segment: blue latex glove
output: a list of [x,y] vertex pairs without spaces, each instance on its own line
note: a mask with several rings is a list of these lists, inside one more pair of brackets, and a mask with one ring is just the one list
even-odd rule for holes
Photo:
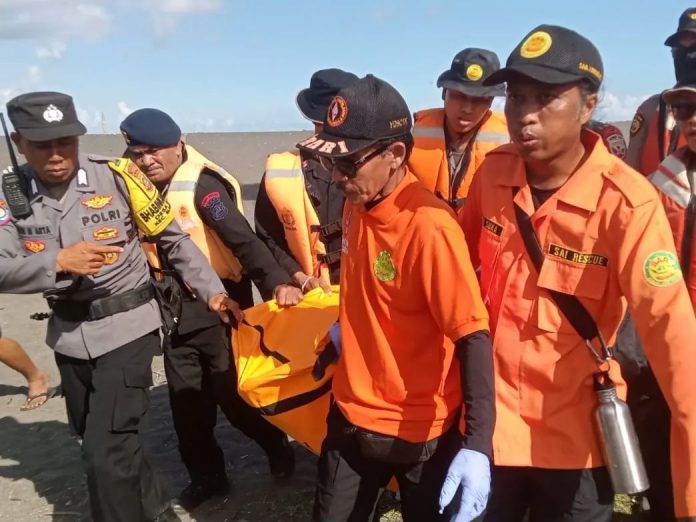
[[452,520],[456,522],[469,522],[479,516],[484,510],[487,504],[491,482],[490,462],[487,456],[477,451],[462,448],[458,452],[449,467],[439,498],[440,514],[448,506],[454,497],[460,484],[463,489],[459,510]]
[[341,339],[340,324],[337,320],[331,327],[329,331],[329,336],[332,342],[335,347],[337,354],[337,356],[340,356],[342,349]]

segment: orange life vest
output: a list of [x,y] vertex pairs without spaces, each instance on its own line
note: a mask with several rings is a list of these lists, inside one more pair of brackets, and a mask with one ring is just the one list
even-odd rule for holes
[[267,195],[284,227],[285,237],[292,254],[305,273],[321,278],[330,285],[328,265],[321,258],[327,254],[325,245],[321,240],[319,227],[320,222],[307,192],[299,154],[292,152],[270,154],[267,160],[264,179]]
[[501,145],[510,141],[505,118],[502,114],[489,111],[473,139],[474,140],[469,164],[455,195],[451,193],[450,178],[445,135],[445,110],[440,108],[421,111],[416,113],[413,131],[415,142],[408,164],[410,170],[429,190],[452,204],[458,201],[462,203],[468,192],[473,176],[488,152]]

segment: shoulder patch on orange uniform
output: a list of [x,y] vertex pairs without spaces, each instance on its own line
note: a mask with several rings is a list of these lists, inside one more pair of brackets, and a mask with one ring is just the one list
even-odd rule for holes
[[660,250],[652,253],[645,259],[643,267],[644,276],[647,282],[653,286],[662,287],[670,286],[676,283],[682,279],[682,274],[679,262],[676,255],[669,251]]

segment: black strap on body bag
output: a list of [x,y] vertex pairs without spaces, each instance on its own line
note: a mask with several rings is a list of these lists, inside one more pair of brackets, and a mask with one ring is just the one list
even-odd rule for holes
[[[601,363],[606,362],[614,356],[614,350],[607,345],[595,322],[585,307],[576,296],[549,289],[546,289],[555,303],[574,328],[583,339],[594,357]],[[518,226],[527,251],[536,269],[540,274],[544,259],[544,255],[533,229],[530,218],[517,204],[513,203],[514,210]],[[591,342],[595,337],[599,340],[602,353],[598,352]],[[519,190],[516,186],[513,190],[513,198]]]

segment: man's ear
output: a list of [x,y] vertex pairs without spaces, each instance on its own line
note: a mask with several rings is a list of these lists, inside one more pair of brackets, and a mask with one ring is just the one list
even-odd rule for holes
[[400,167],[405,163],[406,151],[406,145],[402,142],[395,142],[388,149],[392,157],[392,161],[390,167],[394,170]]

